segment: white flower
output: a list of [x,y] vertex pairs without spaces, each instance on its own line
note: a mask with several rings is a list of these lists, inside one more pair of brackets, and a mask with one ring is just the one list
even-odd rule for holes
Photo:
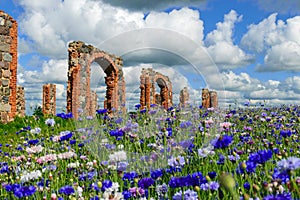
[[77,192],[79,197],[82,197],[83,188],[79,186],[77,188]]
[[110,155],[109,156],[109,161],[114,162],[118,162],[127,160],[126,152],[122,150],[123,151],[119,151],[114,153]]
[[43,148],[41,145],[37,145],[39,146],[28,147],[26,148],[26,152],[30,154],[33,154],[42,152]]
[[74,163],[70,163],[66,166],[69,168],[76,168],[80,166],[80,163],[78,161]]
[[25,171],[24,173],[23,171],[23,175],[21,175],[20,181],[23,182],[28,182],[28,181],[37,179],[41,177],[42,175],[41,171],[40,170],[36,170],[36,171],[29,172],[29,173]]
[[31,128],[30,133],[35,134],[39,134],[41,132],[41,128],[37,127],[37,128],[32,129]]

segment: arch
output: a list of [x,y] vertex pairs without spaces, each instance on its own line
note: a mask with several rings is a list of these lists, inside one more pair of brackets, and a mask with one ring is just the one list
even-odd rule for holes
[[90,86],[90,75],[91,71],[90,67],[93,62],[97,62],[106,74],[105,81],[107,87],[106,90],[106,94],[104,104],[104,108],[108,109],[108,112],[111,113],[113,109],[118,110],[125,102],[125,82],[123,74],[122,67],[123,63],[121,58],[114,55],[109,54],[96,48],[91,45],[88,45],[80,41],[76,41],[69,43],[68,54],[69,52],[68,71],[68,77],[67,100],[67,111],[72,112],[75,118],[78,119],[78,109],[82,109],[86,115],[92,116],[96,113],[93,109],[91,98],[92,94]]
[[[162,106],[166,109],[171,106],[172,106],[172,86],[171,82],[168,77],[158,72],[156,72],[152,69],[146,69],[142,68],[142,73],[140,77],[140,87],[141,91],[140,102],[142,108],[148,107],[147,108],[149,109],[151,104],[157,104]],[[159,84],[158,85],[160,89],[160,94],[156,93],[155,88],[155,84]]]

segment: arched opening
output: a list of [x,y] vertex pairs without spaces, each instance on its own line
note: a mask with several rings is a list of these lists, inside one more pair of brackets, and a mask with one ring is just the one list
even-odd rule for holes
[[75,118],[78,119],[78,111],[81,110],[87,115],[92,116],[95,112],[92,99],[93,93],[90,86],[91,82],[91,65],[93,62],[97,63],[101,67],[105,74],[106,93],[105,95],[104,106],[110,114],[113,109],[119,110],[119,105],[125,104],[125,83],[122,70],[122,60],[118,57],[111,55],[92,46],[84,44],[83,42],[77,41],[69,44],[69,66],[68,79],[67,102],[67,111],[72,112]]
[[[160,105],[166,109],[172,106],[172,85],[168,77],[163,75],[159,72],[155,72],[153,69],[149,68],[150,69],[143,69],[142,72],[140,79],[141,83],[140,88],[141,89],[140,102],[142,108],[146,108],[146,106],[149,110],[151,104],[155,104]],[[157,94],[156,91],[161,91]]]

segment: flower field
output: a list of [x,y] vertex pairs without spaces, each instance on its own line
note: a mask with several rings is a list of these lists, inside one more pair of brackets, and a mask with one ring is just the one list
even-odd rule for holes
[[72,114],[61,113],[56,116],[32,117],[19,118],[9,124],[0,126],[1,141],[0,148],[0,199],[86,199],[90,200],[103,199],[172,199],[176,200],[217,199],[263,199],[267,200],[276,199],[300,199],[300,106],[294,105],[284,105],[276,107],[258,106],[247,105],[241,108],[230,107],[222,110],[207,109],[199,107],[173,108],[163,110],[152,104],[150,110],[142,110],[137,106],[137,111],[129,114],[115,113],[113,117],[108,115],[106,110],[97,110],[96,117],[86,116],[80,111],[81,116],[78,120],[74,120]]

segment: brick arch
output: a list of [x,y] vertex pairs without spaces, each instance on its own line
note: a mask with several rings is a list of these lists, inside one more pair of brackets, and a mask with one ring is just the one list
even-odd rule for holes
[[107,87],[106,90],[106,94],[104,104],[104,108],[108,109],[109,112],[112,112],[112,109],[119,109],[120,105],[125,104],[125,83],[122,68],[122,62],[121,58],[107,53],[96,48],[91,45],[88,45],[80,41],[74,41],[74,42],[69,43],[68,53],[69,51],[69,57],[67,99],[67,111],[72,112],[75,118],[78,119],[78,109],[83,109],[86,115],[94,116],[95,112],[91,96],[92,96],[90,85],[90,76],[91,70],[90,65],[94,62],[98,63],[105,73],[106,74],[105,81]]
[[[141,91],[140,98],[140,103],[142,108],[146,108],[146,106],[149,110],[151,104],[157,104],[162,106],[166,109],[171,106],[172,106],[172,86],[171,82],[168,77],[158,72],[156,72],[152,69],[144,69],[143,67],[142,72],[140,78],[140,87]],[[155,83],[156,85],[157,83],[160,88],[160,93],[156,93],[155,88]]]

